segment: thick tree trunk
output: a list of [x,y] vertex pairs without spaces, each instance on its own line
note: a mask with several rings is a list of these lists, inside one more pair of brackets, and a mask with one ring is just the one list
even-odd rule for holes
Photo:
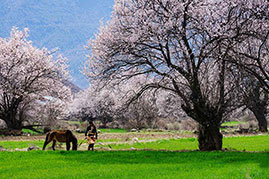
[[199,148],[201,151],[206,151],[221,150],[222,148],[222,139],[223,137],[220,131],[219,125],[204,125],[200,124],[199,127],[199,132],[198,136]]
[[19,104],[23,101],[23,97],[22,96],[15,98],[17,97],[10,97],[10,95],[6,93],[3,94],[4,108],[6,110],[2,111],[1,112],[2,121],[3,119],[6,123],[8,128],[11,129],[16,129],[21,130],[22,128],[22,122],[19,118],[18,120],[18,116],[17,116]]
[[196,121],[199,123],[198,134],[199,149],[202,151],[222,150],[222,140],[223,136],[220,132],[220,124],[222,120],[222,115],[221,110],[217,111],[213,108],[206,107],[198,108],[198,107],[194,110],[189,110],[189,108],[182,106],[183,110],[191,117]]
[[21,122],[14,120],[11,121],[9,120],[6,121],[4,120],[6,123],[8,128],[11,129],[22,129],[22,125]]
[[8,128],[3,130],[0,130],[0,134],[5,135],[9,135],[7,136],[11,135],[16,136],[22,135],[22,124],[21,122],[16,120],[15,115],[7,114],[9,115],[4,115],[2,116],[4,121],[5,121]]
[[267,125],[267,121],[265,116],[263,112],[263,111],[256,110],[252,110],[258,122],[259,127],[259,131],[262,132],[268,132]]
[[16,119],[16,113],[11,111],[8,113],[6,113],[6,116],[5,114],[3,119],[6,123],[8,128],[11,129],[21,129],[22,127],[22,123],[21,121]]
[[[198,76],[196,73],[194,80],[190,82],[191,86],[192,95],[190,96],[191,102],[189,105],[182,105],[182,108],[187,114],[189,116],[199,123],[199,131],[198,136],[199,148],[201,151],[205,151],[222,150],[222,140],[223,136],[220,132],[220,124],[222,120],[223,114],[226,109],[225,102],[224,84],[225,70],[225,61],[223,60],[220,67],[221,71],[219,74],[219,90],[218,103],[213,105],[212,106],[209,97],[204,97],[202,91],[201,92]],[[185,103],[188,104],[188,101]]]

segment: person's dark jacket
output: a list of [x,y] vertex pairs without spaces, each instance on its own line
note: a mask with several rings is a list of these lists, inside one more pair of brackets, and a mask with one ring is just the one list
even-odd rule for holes
[[89,133],[93,133],[93,135],[95,135],[96,140],[98,138],[96,126],[92,125],[94,126],[88,126],[86,130],[85,135],[86,137],[88,134]]

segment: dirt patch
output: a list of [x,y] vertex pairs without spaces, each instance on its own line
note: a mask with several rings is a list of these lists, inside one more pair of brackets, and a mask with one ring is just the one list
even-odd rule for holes
[[[143,138],[152,139],[162,139],[179,138],[196,137],[196,135],[195,134],[191,134],[171,133],[103,133],[98,135],[98,139],[117,139],[126,140],[126,141],[130,139],[130,140],[136,137],[136,138],[145,139]],[[44,135],[32,136],[0,136],[0,141],[22,141],[41,140],[45,140],[45,133]],[[80,140],[84,139],[85,138],[84,134],[75,134],[76,137]]]
[[0,141],[25,141],[40,140],[45,140],[45,135],[39,135],[37,136],[0,136]]
[[[158,139],[162,139],[179,138],[196,137],[196,135],[194,134],[190,134],[172,133],[103,133],[105,134],[100,134],[98,135],[98,139],[120,139],[125,140],[132,139],[136,137],[136,138],[140,138],[144,139],[145,138]],[[79,138],[77,139],[83,139],[84,137],[84,135],[75,135]]]

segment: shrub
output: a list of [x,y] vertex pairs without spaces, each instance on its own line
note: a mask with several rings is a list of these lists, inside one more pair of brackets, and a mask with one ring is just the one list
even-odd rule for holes
[[250,120],[252,121],[248,121],[250,131],[251,130],[257,130],[259,128],[258,123],[256,120]]
[[158,119],[153,123],[152,128],[155,129],[162,129],[165,130],[163,129],[168,129],[167,122],[167,120],[165,119]]
[[123,127],[120,123],[119,121],[114,120],[114,121],[107,123],[107,127],[110,128],[117,129],[118,128],[122,128]]
[[240,121],[247,121],[245,122],[251,121],[255,121],[256,119],[254,115],[252,114],[247,114],[241,118],[240,117]]
[[180,130],[181,128],[181,127],[180,123],[176,122],[172,122],[174,123],[168,123],[167,125],[167,129],[170,130]]
[[240,132],[242,130],[249,129],[249,123],[239,123],[238,125]]
[[198,130],[198,123],[195,121],[191,119],[185,119],[181,121],[181,130],[196,131]]

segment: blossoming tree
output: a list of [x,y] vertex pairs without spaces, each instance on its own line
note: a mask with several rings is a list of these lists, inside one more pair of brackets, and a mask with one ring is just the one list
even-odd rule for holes
[[13,28],[9,38],[0,38],[0,118],[6,122],[8,128],[15,129],[21,129],[23,126],[23,121],[26,120],[23,116],[27,107],[32,106],[31,110],[37,100],[42,100],[44,96],[49,96],[63,100],[70,99],[71,95],[70,90],[63,85],[62,81],[66,79],[68,75],[67,67],[65,61],[67,60],[59,56],[55,61],[52,55],[46,48],[40,49],[34,47],[30,41],[26,39],[28,35],[27,30],[21,31],[17,30],[17,28]]
[[155,78],[154,82],[142,84],[140,94],[149,89],[156,88],[170,91],[178,95],[181,99],[181,106],[188,116],[189,116],[199,123],[199,133],[198,138],[200,150],[222,150],[222,135],[219,129],[224,115],[230,111],[230,106],[236,102],[237,95],[234,90],[237,84],[234,81],[236,71],[233,67],[233,63],[227,63],[230,57],[230,53],[234,47],[234,42],[240,42],[240,40],[245,34],[246,29],[238,32],[237,28],[240,23],[244,23],[245,19],[241,18],[245,12],[255,11],[255,8],[261,6],[265,1],[259,0],[254,2],[234,0],[230,1],[194,0],[116,0],[113,13],[111,19],[108,24],[101,27],[100,31],[93,40],[89,42],[92,54],[89,58],[85,73],[91,79],[101,79],[106,80],[117,79],[126,80],[142,74],[151,76]]

